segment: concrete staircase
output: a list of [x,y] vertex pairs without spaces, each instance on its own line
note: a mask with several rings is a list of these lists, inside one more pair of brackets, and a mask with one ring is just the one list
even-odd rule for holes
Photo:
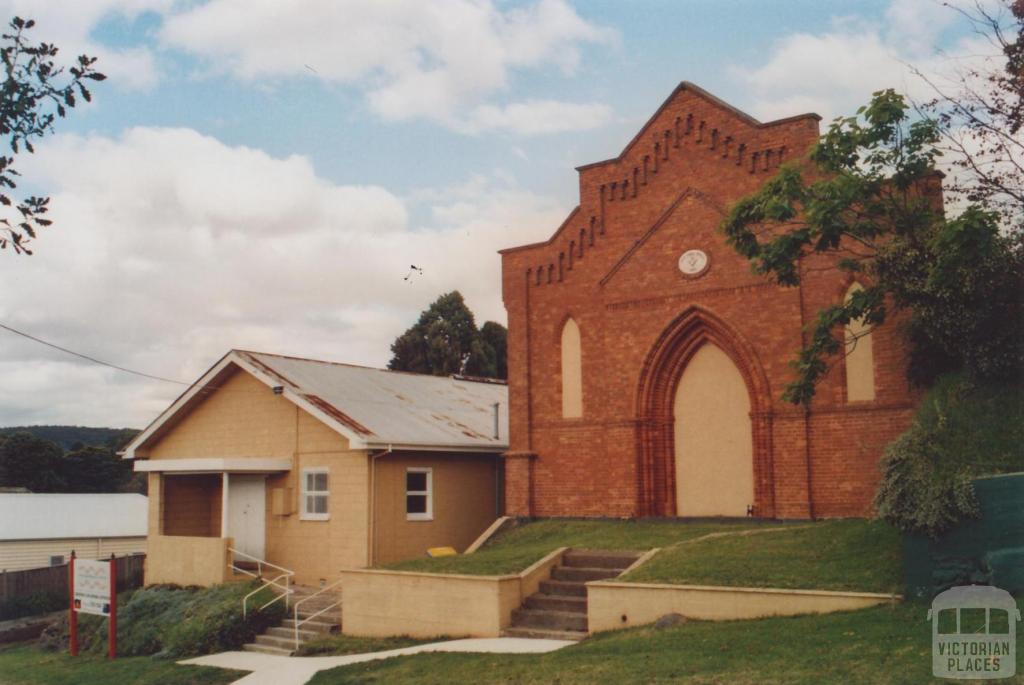
[[[281,624],[267,629],[263,634],[256,636],[254,643],[243,644],[243,650],[284,656],[290,656],[295,650],[295,620],[290,609]],[[339,631],[341,624],[341,606],[333,608],[300,625],[298,636],[300,645],[314,638]],[[339,601],[340,597],[336,592],[326,592],[301,604],[298,613],[300,622],[334,603]],[[292,599],[292,604],[314,593],[314,588],[297,587]]]
[[514,611],[511,626],[503,631],[503,635],[510,637],[538,638],[568,640],[581,640],[588,636],[587,615],[587,581],[616,578],[640,556],[640,552],[584,550],[566,550],[561,565],[553,568],[550,579],[540,582],[540,590],[526,599],[522,607]]

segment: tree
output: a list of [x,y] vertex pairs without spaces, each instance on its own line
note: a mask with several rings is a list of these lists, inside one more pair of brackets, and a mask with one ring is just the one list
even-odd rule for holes
[[9,246],[18,254],[33,254],[26,244],[35,237],[39,228],[51,225],[51,221],[43,217],[49,209],[49,198],[33,196],[18,200],[7,192],[16,188],[15,176],[21,176],[14,168],[15,157],[23,150],[34,152],[33,141],[53,131],[55,119],[65,117],[68,109],[76,106],[78,96],[89,102],[92,95],[85,85],[86,81],[102,81],[106,77],[92,68],[97,58],[82,55],[77,58],[77,63],[68,70],[70,78],[65,77],[65,69],[56,65],[55,60],[59,50],[55,45],[43,42],[33,45],[28,42],[25,32],[34,27],[35,21],[14,17],[9,24],[10,32],[2,34],[0,53],[4,70],[4,79],[0,96],[0,135],[6,136],[11,155],[0,155],[0,205],[16,209],[0,219],[0,250]]
[[[474,317],[457,290],[442,295],[423,312],[416,323],[395,340],[391,347],[392,357],[388,369],[438,375],[464,374],[476,376],[504,378],[504,327],[494,322],[484,323],[485,336],[477,329]],[[500,359],[495,344],[502,346]]]
[[492,321],[487,321],[481,328],[480,335],[485,345],[490,347],[494,353],[494,373],[489,375],[502,379],[507,379],[507,329],[500,324]]
[[60,492],[64,486],[64,480],[61,472],[63,451],[54,443],[35,437],[25,431],[7,437],[0,446],[0,484],[10,487],[24,487],[34,492]]
[[1024,1],[1001,0],[994,4],[977,2],[966,8],[949,5],[966,19],[975,34],[984,38],[992,50],[992,54],[973,56],[967,67],[950,79],[939,80],[916,69],[915,74],[931,87],[935,97],[917,106],[923,114],[937,122],[941,138],[939,148],[951,161],[955,172],[947,181],[947,191],[951,197],[969,202],[981,203],[1000,214],[1004,225],[1020,227],[1024,222],[1024,79]]
[[941,123],[926,118],[911,120],[905,99],[891,90],[881,91],[856,116],[836,119],[810,154],[810,163],[789,163],[757,192],[736,202],[721,225],[729,243],[753,263],[753,269],[784,285],[797,285],[810,268],[835,268],[861,276],[865,286],[848,300],[818,311],[805,344],[793,363],[797,376],[782,396],[793,403],[808,404],[829,364],[845,347],[840,331],[857,319],[872,326],[884,323],[893,307],[906,316],[912,379],[925,384],[947,370],[962,369],[969,378],[1018,378],[1024,359],[1021,297],[1024,290],[1024,243],[1020,231],[1000,232],[998,215],[983,205],[970,205],[958,215],[945,218],[936,193],[938,181],[934,170]]
[[61,471],[65,485],[63,492],[90,493],[116,492],[122,490],[132,478],[132,471],[130,463],[117,457],[111,450],[97,447],[81,447],[64,455],[61,465]]

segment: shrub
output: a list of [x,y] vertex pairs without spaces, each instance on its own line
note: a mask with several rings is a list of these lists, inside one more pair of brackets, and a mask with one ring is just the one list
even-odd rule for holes
[[882,479],[874,501],[878,516],[905,532],[920,533],[936,538],[962,520],[980,515],[972,481],[976,477],[1024,470],[1024,391],[1019,384],[980,384],[967,380],[964,375],[950,374],[940,378],[926,395],[910,428],[888,446],[881,462]]
[[34,616],[60,610],[68,606],[68,596],[54,593],[39,592],[28,595],[15,597],[6,601],[0,602],[0,621],[20,618],[28,616]]
[[[167,586],[152,586],[118,596],[118,654],[124,656],[140,656],[151,655],[161,658],[177,658],[200,655],[239,648],[271,625],[275,625],[283,618],[284,602],[278,602],[263,611],[253,611],[251,602],[247,618],[242,618],[242,598],[257,586],[253,583],[233,583],[207,588]],[[108,634],[108,621],[99,617],[79,614],[79,641],[84,651],[103,653],[106,649]],[[67,645],[67,619],[45,632],[40,645],[50,649],[60,649]],[[256,607],[273,598],[270,590],[265,590],[254,598]]]

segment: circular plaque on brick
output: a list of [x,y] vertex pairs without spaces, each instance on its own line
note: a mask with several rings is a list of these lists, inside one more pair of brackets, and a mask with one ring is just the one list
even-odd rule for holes
[[681,273],[686,277],[695,278],[704,274],[707,270],[709,266],[709,257],[704,251],[697,249],[693,249],[685,252],[681,255],[678,261],[678,267]]

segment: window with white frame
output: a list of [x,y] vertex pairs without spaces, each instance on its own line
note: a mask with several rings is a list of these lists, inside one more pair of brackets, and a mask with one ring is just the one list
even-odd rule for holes
[[407,468],[406,473],[406,506],[407,520],[416,521],[425,521],[433,519],[432,493],[432,468]]
[[301,493],[300,518],[304,520],[329,520],[329,480],[327,468],[311,468],[302,470],[301,475],[302,482]]

